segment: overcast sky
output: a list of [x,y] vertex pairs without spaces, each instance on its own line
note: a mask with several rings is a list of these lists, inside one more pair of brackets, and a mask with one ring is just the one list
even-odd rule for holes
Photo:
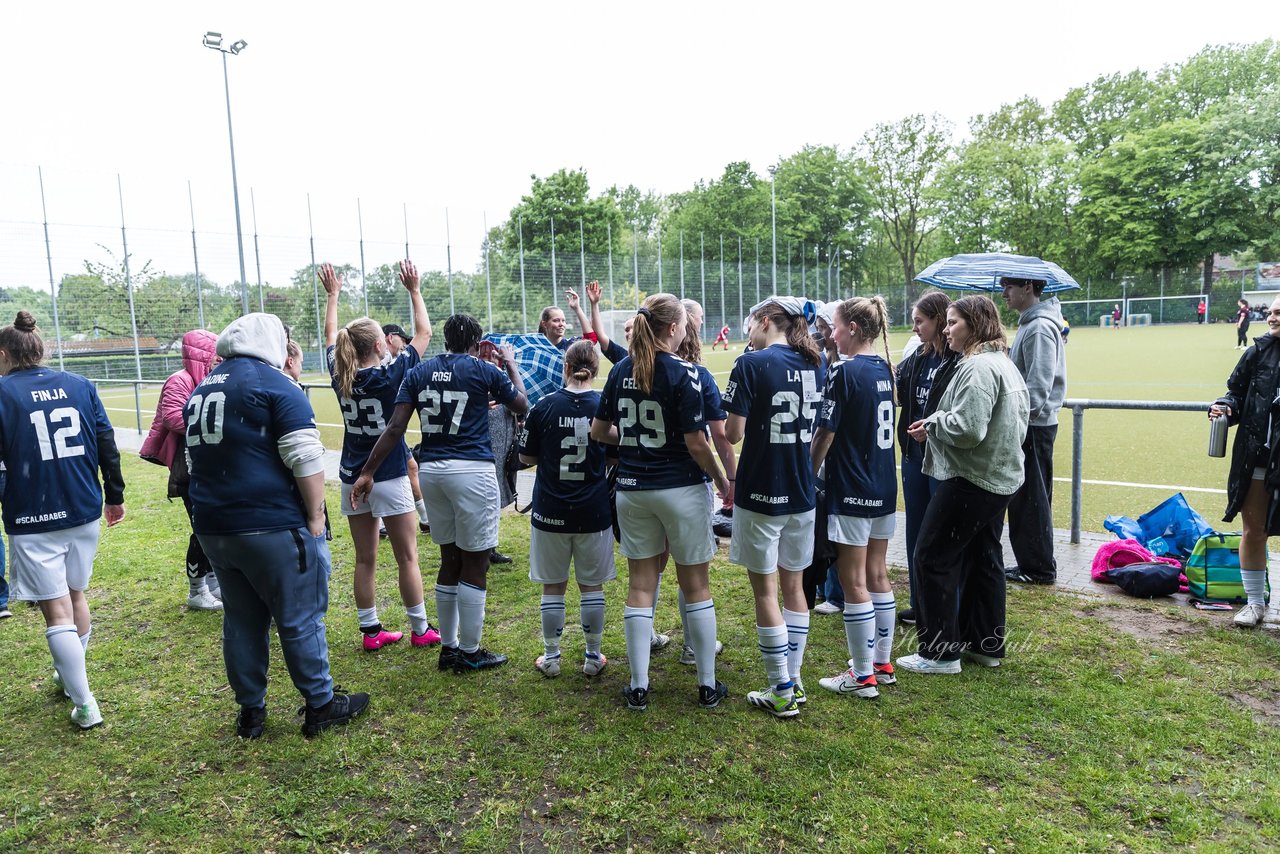
[[253,187],[266,278],[276,280],[307,261],[307,192],[311,194],[318,254],[354,263],[359,197],[370,264],[396,257],[403,250],[406,205],[411,252],[423,267],[444,268],[448,207],[455,269],[475,266],[484,224],[500,222],[537,176],[565,167],[585,167],[595,193],[615,183],[670,193],[719,175],[727,161],[748,160],[758,172],[807,143],[852,146],[870,126],[915,112],[941,112],[963,133],[968,118],[1029,94],[1047,104],[1099,75],[1179,62],[1207,45],[1280,37],[1280,15],[1274,2],[1105,2],[725,3],[273,3],[271,2],[6,3],[0,21],[7,36],[0,58],[0,102],[7,127],[0,149],[0,285],[48,284],[36,166],[43,165],[56,275],[76,270],[97,241],[118,250],[120,237],[116,174],[121,174],[131,253],[173,273],[191,271],[187,181],[192,183],[203,273],[224,284],[237,278],[223,81],[219,54],[200,46],[206,29],[249,44],[228,62],[249,280],[254,281],[250,192]]

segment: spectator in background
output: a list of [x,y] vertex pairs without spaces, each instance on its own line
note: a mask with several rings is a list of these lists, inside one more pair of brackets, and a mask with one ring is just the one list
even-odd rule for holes
[[[573,343],[580,339],[576,337],[565,337],[566,326],[565,312],[556,306],[548,306],[542,311],[539,322],[538,331],[545,335],[558,350],[565,351]],[[574,313],[583,332],[583,338],[594,341],[596,339],[581,307],[578,295],[573,290],[565,291],[566,303]]]
[[[516,501],[515,471],[508,466],[521,426],[513,412],[495,399],[490,399],[488,412],[489,438],[495,461],[495,473],[498,489],[497,513]],[[498,347],[488,340],[480,342],[479,357],[503,371],[504,358]],[[490,554],[490,564],[510,564],[514,559],[495,547]]]
[[717,345],[723,345],[727,353],[729,349],[728,339],[730,328],[728,325],[724,325],[713,342],[711,349],[714,351]]
[[1113,328],[1118,330],[1121,326],[1122,312],[1120,304],[1115,304],[1112,314]]
[[[142,444],[139,454],[142,459],[167,467],[169,471],[167,499],[181,498],[190,524],[192,507],[189,491],[190,478],[186,456],[186,427],[183,410],[194,389],[221,360],[216,353],[217,335],[202,329],[188,332],[183,336],[181,346],[182,369],[169,377],[163,385],[148,434]],[[189,585],[188,610],[223,610],[216,575],[194,531],[189,536],[185,567]]]
[[1236,325],[1237,337],[1236,349],[1241,350],[1247,349],[1248,345],[1247,338],[1250,320],[1250,308],[1246,299],[1242,298],[1238,301],[1238,308]]
[[[1197,311],[1197,322],[1200,324],[1204,324],[1207,310],[1207,303],[1202,299],[1197,304],[1196,313]],[[1247,310],[1247,302],[1245,306]]]

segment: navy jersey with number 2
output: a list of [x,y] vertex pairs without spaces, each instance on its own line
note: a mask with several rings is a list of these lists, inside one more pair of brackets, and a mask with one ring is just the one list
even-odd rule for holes
[[507,375],[491,364],[468,354],[446,353],[421,362],[408,373],[396,398],[396,404],[411,403],[419,413],[423,441],[416,455],[419,462],[449,460],[494,461],[489,434],[488,407],[490,396],[502,404],[510,403],[519,394]]
[[897,475],[894,452],[894,380],[888,364],[879,356],[867,354],[844,359],[830,369],[819,425],[833,433],[834,438],[826,459],[827,512],[833,515],[876,518],[896,511]]
[[633,361],[629,356],[610,371],[595,418],[618,425],[619,432],[617,488],[621,490],[652,490],[682,487],[706,482],[706,477],[698,464],[689,454],[682,435],[704,429],[703,392],[697,368],[665,351],[659,351],[655,360],[651,392],[647,396],[638,386],[633,376]]
[[529,413],[519,440],[519,454],[537,458],[537,470],[532,499],[531,524],[540,530],[567,533],[591,533],[611,528],[611,518],[608,485],[605,475],[605,447],[589,439],[590,423],[599,405],[600,394],[594,390],[574,391],[561,389],[540,400]]
[[823,396],[825,373],[821,364],[814,366],[789,345],[778,343],[760,350],[745,353],[736,360],[722,398],[724,409],[729,413],[745,417],[746,423],[734,497],[735,504],[764,515],[788,515],[814,509],[816,500],[810,453],[813,430]]
[[[352,384],[351,397],[345,397],[338,391],[336,377],[332,383],[341,407],[344,425],[343,443],[338,476],[343,483],[353,484],[386,426],[394,407],[399,389],[406,375],[420,360],[417,350],[408,345],[397,358],[385,364],[359,370]],[[402,440],[399,452],[390,452],[374,474],[374,480],[380,482],[406,476],[408,448]],[[335,374],[334,346],[326,348],[326,359],[331,377]]]

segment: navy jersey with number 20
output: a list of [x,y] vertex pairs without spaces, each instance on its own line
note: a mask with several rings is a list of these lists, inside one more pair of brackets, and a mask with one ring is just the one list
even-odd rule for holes
[[810,456],[812,436],[823,394],[824,370],[821,364],[815,366],[788,345],[779,343],[760,350],[745,353],[736,360],[722,398],[725,411],[746,418],[742,452],[740,456],[734,502],[750,511],[768,515],[786,515],[808,511],[815,507],[815,487]]
[[608,485],[605,475],[605,447],[589,439],[590,422],[599,405],[600,394],[592,390],[577,391],[561,389],[540,400],[529,413],[519,440],[519,454],[537,458],[537,472],[532,499],[531,524],[539,530],[568,533],[591,533],[611,528],[611,519]]
[[697,368],[665,351],[659,351],[655,360],[651,392],[646,395],[638,386],[633,376],[633,361],[629,356],[610,371],[595,418],[618,425],[619,432],[617,488],[621,490],[653,490],[681,487],[707,482],[702,469],[689,453],[682,435],[702,430],[705,424],[702,389]]
[[894,380],[888,364],[880,356],[865,354],[842,360],[830,369],[819,426],[835,434],[826,460],[827,512],[833,515],[876,518],[896,511],[897,475],[894,452]]

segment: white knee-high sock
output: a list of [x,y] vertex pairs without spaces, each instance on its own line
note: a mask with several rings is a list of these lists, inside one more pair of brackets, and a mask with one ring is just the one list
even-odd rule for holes
[[429,623],[425,607],[425,601],[412,606],[406,607],[406,615],[410,621],[412,634],[420,635],[424,634],[429,626]]
[[93,632],[92,625],[91,625],[84,635],[78,636],[82,647],[87,654],[87,648]]
[[547,659],[559,657],[561,638],[565,622],[565,599],[563,595],[556,596],[543,594],[541,598],[541,623],[545,655]]
[[457,601],[459,632],[459,647],[463,652],[472,653],[479,649],[482,638],[487,590],[461,581],[458,586]]
[[63,680],[63,687],[77,706],[87,703],[92,697],[86,674],[84,649],[79,641],[76,627],[72,625],[59,625],[48,627],[45,634],[55,668]]
[[585,640],[585,650],[587,654],[599,656],[601,650],[601,643],[604,626],[606,609],[605,593],[601,591],[581,593],[580,598],[581,623]]
[[457,647],[459,642],[458,630],[459,614],[457,602],[458,596],[458,585],[444,585],[436,584],[435,590],[438,618],[440,622],[440,631],[442,639],[442,645],[446,647]]
[[872,661],[875,638],[875,612],[872,602],[859,603],[847,602],[843,613],[847,645],[855,676],[865,676],[873,673]]
[[800,680],[810,624],[810,615],[808,611],[802,612],[795,612],[783,608],[782,613],[787,630],[788,642],[788,674],[791,680]]
[[782,693],[790,692],[792,684],[788,674],[788,634],[786,625],[772,626],[757,626],[756,627],[759,648],[764,661],[767,678],[770,686]]
[[705,601],[688,603],[687,610],[689,637],[689,644],[694,651],[696,662],[698,684],[709,687],[715,686],[715,650],[717,626],[715,609],[713,600],[709,598]]
[[874,646],[874,663],[883,664],[891,661],[896,621],[896,602],[894,592],[870,592],[870,598],[874,609],[876,634]]
[[1246,593],[1248,604],[1265,605],[1266,570],[1247,570],[1242,568],[1240,571],[1242,584]]
[[631,674],[631,688],[649,688],[649,666],[653,619],[653,609],[627,606],[624,610],[624,629]]

